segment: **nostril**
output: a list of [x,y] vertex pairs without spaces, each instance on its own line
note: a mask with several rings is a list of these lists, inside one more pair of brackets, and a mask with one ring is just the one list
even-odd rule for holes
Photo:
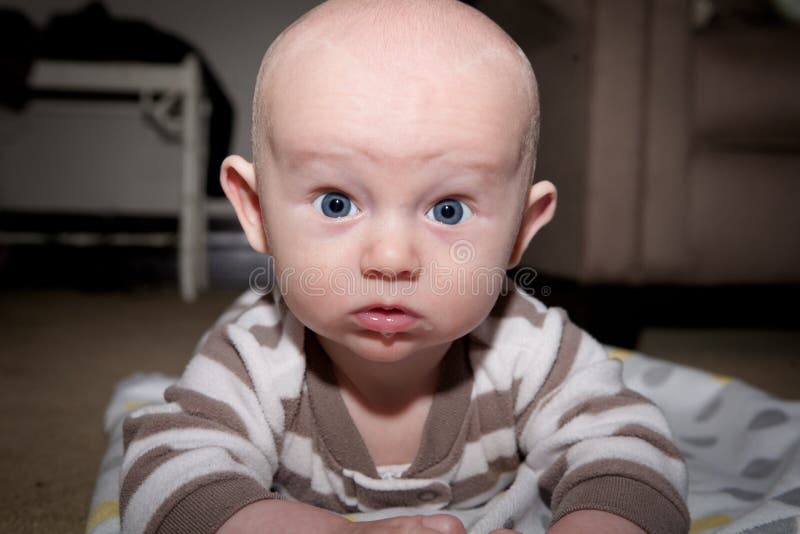
[[374,268],[369,271],[368,277],[373,278],[396,278],[398,275],[393,269],[389,268]]
[[420,266],[415,266],[407,269],[396,270],[391,268],[381,267],[367,267],[362,270],[363,277],[368,280],[397,281],[413,281],[418,279],[424,271]]

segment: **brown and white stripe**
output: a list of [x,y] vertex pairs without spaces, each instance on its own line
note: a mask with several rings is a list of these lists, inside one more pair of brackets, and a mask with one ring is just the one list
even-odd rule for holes
[[[619,362],[607,358],[600,344],[569,322],[563,310],[549,309],[518,289],[502,297],[486,320],[467,336],[455,342],[443,361],[442,378],[428,417],[417,457],[401,476],[381,477],[336,387],[331,364],[314,335],[294,317],[276,292],[243,306],[208,333],[178,384],[167,391],[165,404],[138,411],[125,422],[126,454],[122,469],[121,510],[123,532],[214,532],[233,512],[257,499],[285,497],[349,515],[396,507],[447,511],[460,517],[476,532],[502,527],[506,519],[522,520],[528,511],[548,504],[555,518],[581,508],[605,509],[629,518],[651,532],[683,532],[689,520],[683,500],[686,484],[685,469],[660,412],[646,399],[628,390],[622,382]],[[515,483],[523,469],[538,488]]]

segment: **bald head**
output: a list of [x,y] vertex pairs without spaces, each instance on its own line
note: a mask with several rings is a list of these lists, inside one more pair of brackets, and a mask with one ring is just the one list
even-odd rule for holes
[[504,86],[510,98],[516,101],[516,119],[525,125],[521,147],[529,164],[532,177],[538,134],[539,113],[538,94],[533,70],[523,52],[506,33],[482,13],[456,0],[328,0],[307,13],[282,32],[269,48],[262,61],[257,80],[253,109],[253,155],[257,168],[270,144],[273,126],[272,115],[281,98],[281,91],[286,92],[294,80],[298,66],[312,57],[334,53],[380,77],[387,77],[398,81],[434,78],[445,73],[456,76],[482,76]]

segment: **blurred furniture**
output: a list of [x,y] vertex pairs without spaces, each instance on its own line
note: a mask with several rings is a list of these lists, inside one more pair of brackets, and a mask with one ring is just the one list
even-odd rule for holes
[[[693,2],[686,0],[599,0],[537,1],[524,6],[522,1],[480,2],[480,6],[512,32],[531,58],[540,82],[543,107],[542,140],[537,178],[553,180],[560,189],[559,207],[554,221],[534,241],[524,261],[544,272],[590,283],[657,284],[755,284],[800,282],[800,127],[800,30],[787,24],[722,24],[694,30],[692,23]],[[539,43],[522,28],[529,19],[510,20],[509,12],[530,10],[533,3],[558,15],[560,37],[553,42]]]
[[[153,63],[40,60],[35,63],[29,81],[31,88],[38,90],[61,91],[107,95],[133,94],[139,96],[141,111],[152,124],[180,140],[182,155],[178,208],[177,267],[181,295],[185,301],[193,301],[199,291],[208,285],[208,269],[206,255],[206,237],[207,231],[205,186],[207,149],[205,145],[208,109],[204,102],[203,86],[199,62],[195,56],[187,55],[183,62],[176,64],[159,64]],[[143,239],[121,236],[122,238],[102,241],[110,244],[163,246],[165,241],[158,236]],[[2,236],[4,242],[31,242],[30,235],[16,235],[5,232]],[[118,212],[126,205],[122,199],[109,210]],[[71,244],[69,236],[62,236],[62,243]],[[86,235],[79,242],[86,242]],[[177,116],[172,112],[179,109]]]

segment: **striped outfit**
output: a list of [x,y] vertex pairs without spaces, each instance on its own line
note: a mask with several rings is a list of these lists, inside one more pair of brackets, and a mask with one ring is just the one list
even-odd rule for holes
[[652,533],[674,534],[688,531],[685,467],[659,408],[621,383],[621,362],[608,358],[599,343],[567,320],[563,310],[548,308],[518,289],[501,296],[491,314],[470,334],[454,342],[442,362],[442,370],[416,459],[399,474],[377,470],[336,386],[331,364],[312,332],[296,319],[276,290],[226,316],[205,336],[179,382],[165,391],[166,404],[142,408],[127,419],[124,426],[125,457],[122,468],[120,504],[123,532],[215,532],[227,518],[244,506],[260,499],[281,498],[307,503],[362,520],[397,514],[445,511],[459,517],[471,533],[506,527],[523,532],[542,532],[547,523],[579,509],[601,509],[628,518]]

